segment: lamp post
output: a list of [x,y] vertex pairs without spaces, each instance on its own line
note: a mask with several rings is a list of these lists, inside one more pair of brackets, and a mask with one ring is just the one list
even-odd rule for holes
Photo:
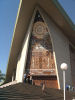
[[65,71],[66,71],[68,67],[66,63],[62,63],[60,67],[63,72],[63,82],[64,94],[64,100],[65,100],[66,96],[65,95]]

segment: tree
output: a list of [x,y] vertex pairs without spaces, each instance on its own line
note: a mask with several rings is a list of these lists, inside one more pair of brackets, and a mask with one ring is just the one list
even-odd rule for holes
[[0,82],[5,80],[5,74],[2,73],[0,69]]

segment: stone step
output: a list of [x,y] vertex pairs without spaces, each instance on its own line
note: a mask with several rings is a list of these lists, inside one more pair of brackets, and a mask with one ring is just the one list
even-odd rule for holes
[[[46,88],[45,87],[44,93],[41,88],[41,87],[28,84],[20,83],[19,84],[15,84],[7,87],[1,88],[0,89],[0,100],[63,100],[63,91],[61,90]],[[66,100],[72,100],[73,97],[75,97],[75,94],[70,92],[66,92]]]

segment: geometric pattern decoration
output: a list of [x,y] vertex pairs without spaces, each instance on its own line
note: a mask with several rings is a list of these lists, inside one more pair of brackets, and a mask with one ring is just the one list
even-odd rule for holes
[[48,30],[47,29],[45,23],[38,21],[40,22],[36,22],[33,27],[33,32],[34,36],[38,38],[39,39],[40,37],[40,39],[44,37],[46,34]]

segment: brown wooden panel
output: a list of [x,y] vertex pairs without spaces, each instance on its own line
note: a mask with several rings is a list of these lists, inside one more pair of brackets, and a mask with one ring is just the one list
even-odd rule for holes
[[58,85],[57,80],[34,80],[33,83],[34,81],[35,85],[41,86],[41,83],[45,82],[45,87],[50,88],[54,88],[58,89]]

